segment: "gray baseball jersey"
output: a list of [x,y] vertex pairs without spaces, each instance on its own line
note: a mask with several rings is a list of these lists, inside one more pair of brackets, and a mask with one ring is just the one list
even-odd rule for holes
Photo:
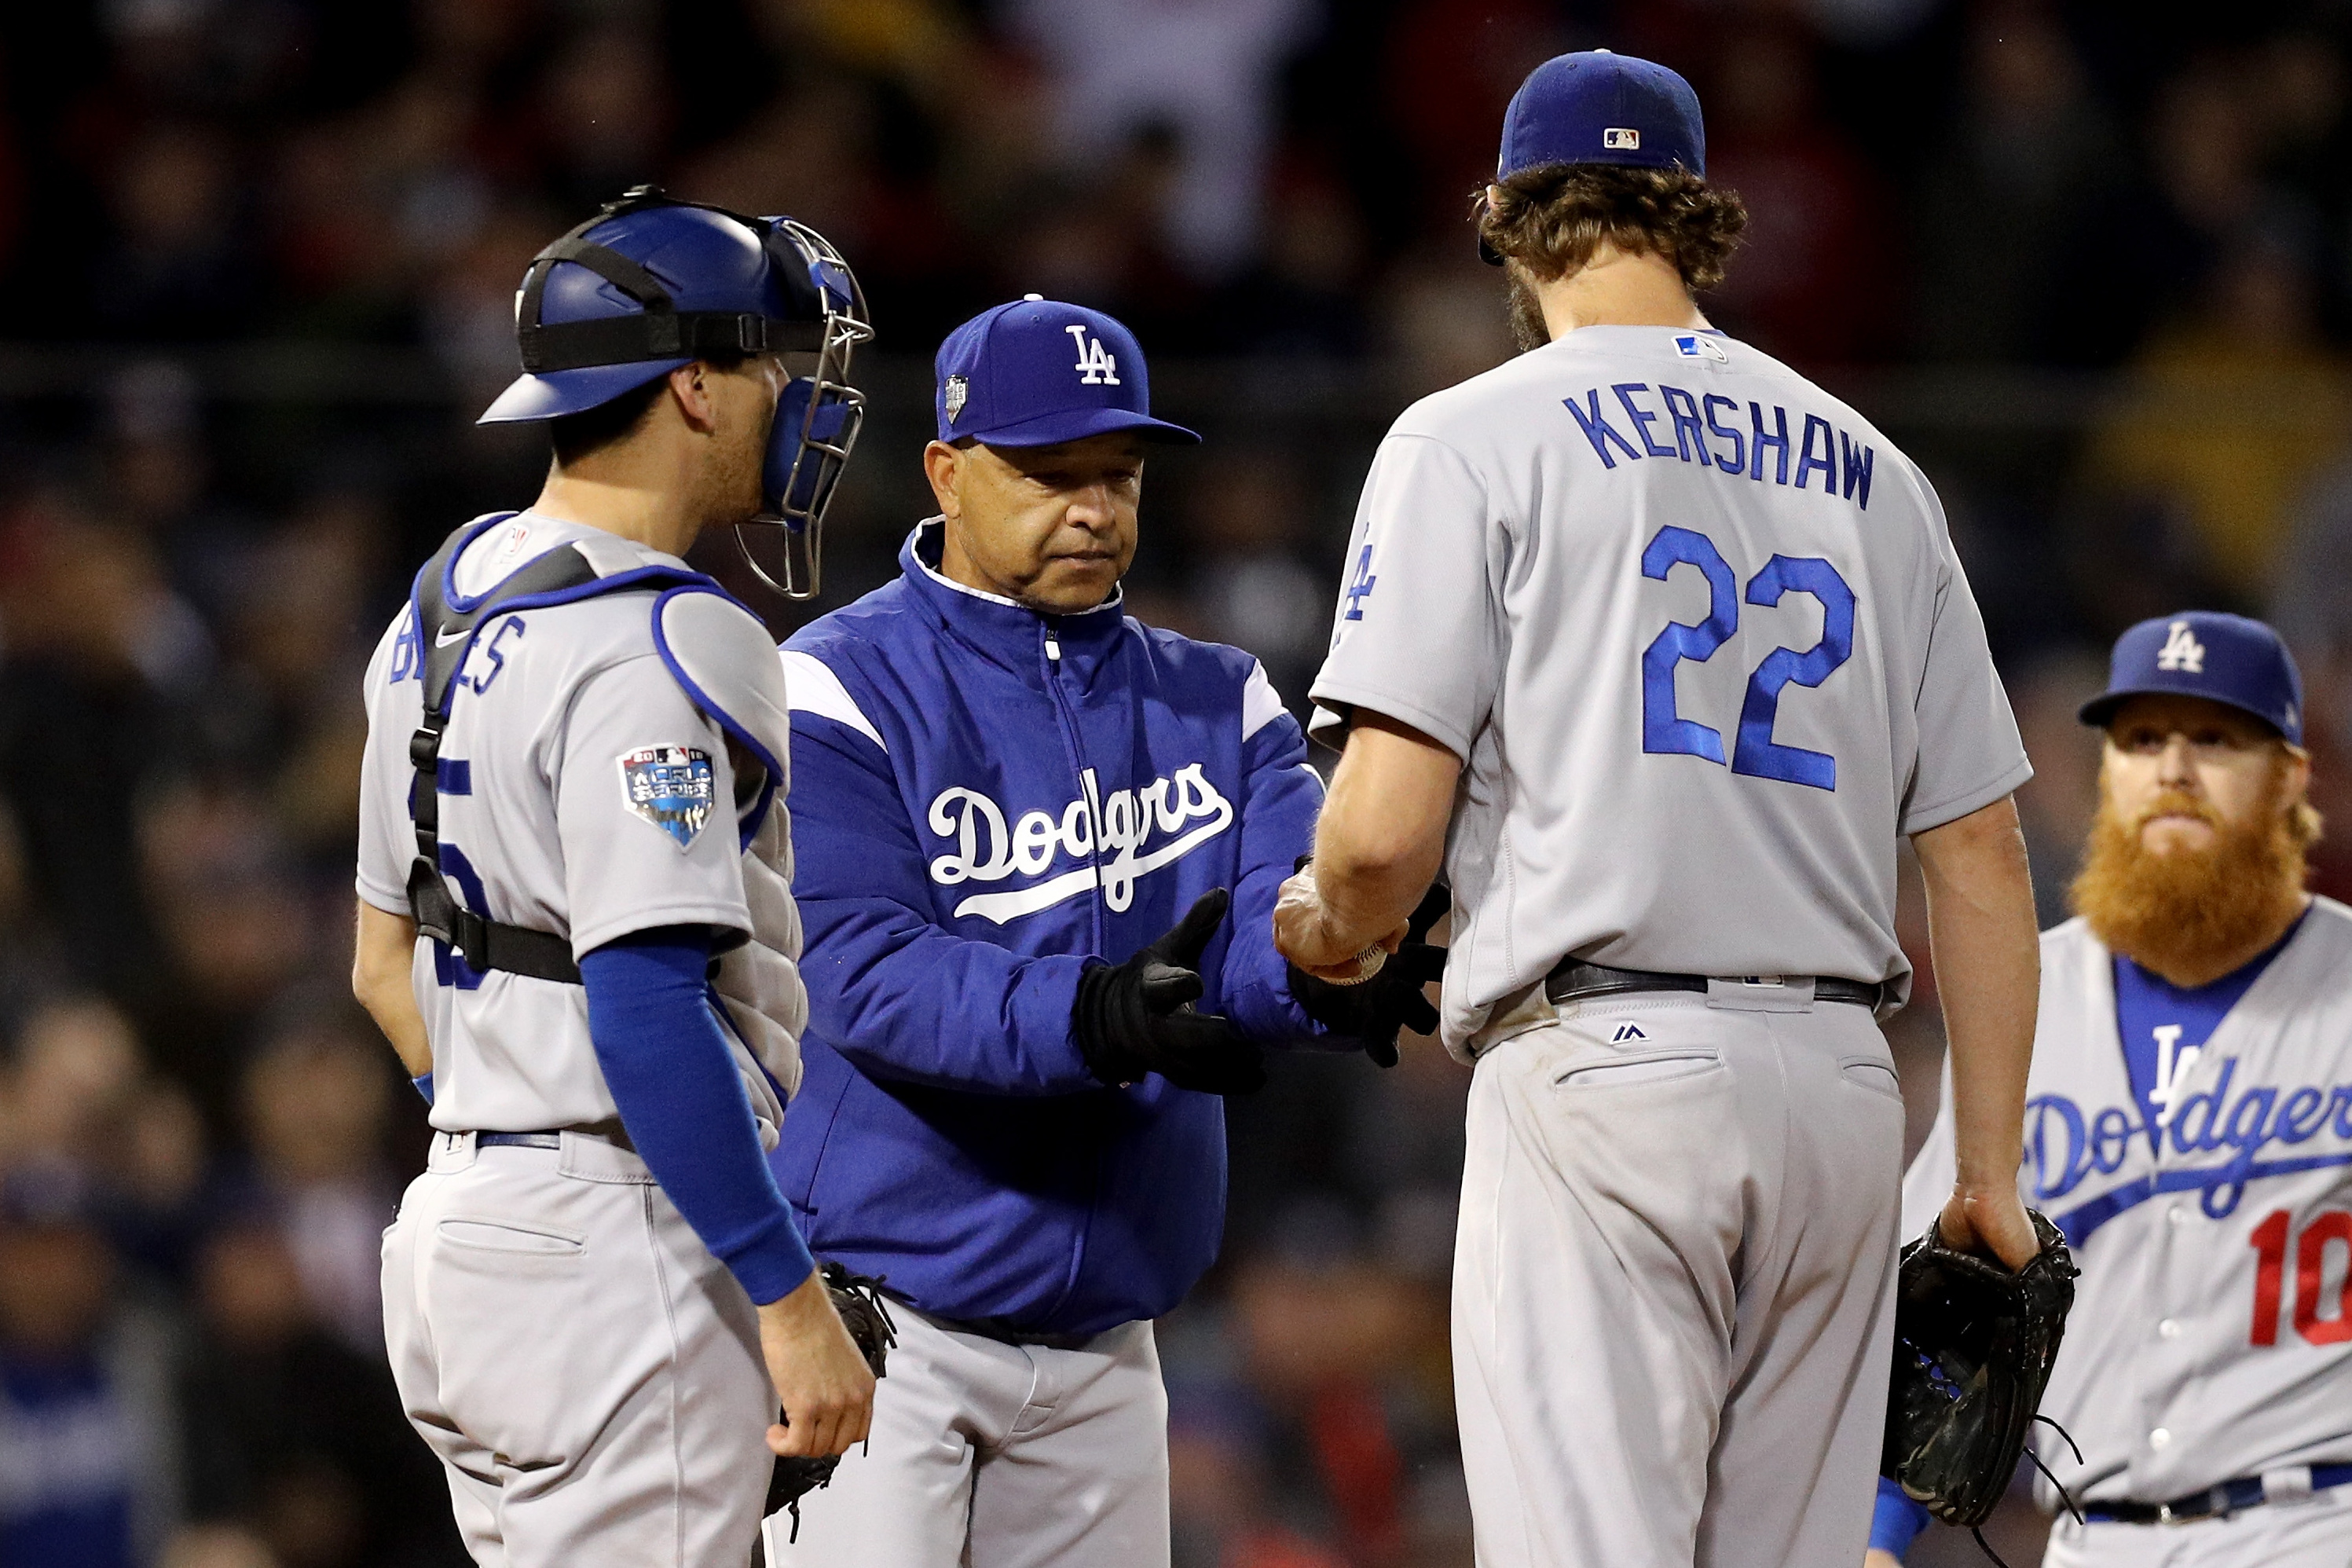
[[[2043,934],[2041,1003],[2029,1093],[2021,1194],[2065,1231],[2082,1270],[2075,1304],[2042,1408],[2080,1445],[2081,1463],[2056,1439],[2038,1440],[2038,1452],[2078,1499],[2168,1501],[2229,1479],[2352,1460],[2352,910],[2319,898],[2298,931],[2168,1085],[2159,1125],[2152,1128],[2129,1079],[2118,1027],[2111,954],[2077,919]],[[1920,1234],[1952,1188],[1955,1143],[1948,1079],[1945,1107],[1904,1180],[1904,1234]]]
[[1897,840],[2002,799],[2031,773],[1937,499],[1918,469],[1854,411],[1760,352],[1717,333],[1641,327],[1590,327],[1412,406],[1380,447],[1358,510],[1330,655],[1313,688],[1318,731],[1342,724],[1357,704],[1416,726],[1466,760],[1445,861],[1456,918],[1444,990],[1444,1039],[1457,1053],[1494,1005],[1570,954],[1618,967],[1712,975],[1810,974],[1908,981],[1894,927]]
[[[768,1142],[782,1121],[776,1083],[788,1092],[798,1083],[797,1037],[806,1008],[796,969],[800,928],[789,894],[790,841],[782,793],[739,802],[728,733],[714,710],[784,764],[788,720],[782,669],[767,633],[748,612],[711,593],[628,593],[492,616],[457,678],[439,767],[443,868],[467,905],[492,919],[565,936],[576,956],[637,930],[696,923],[750,937],[725,958],[719,976],[741,1076]],[[448,949],[420,941],[413,979],[434,1052],[434,1126],[450,1131],[528,1131],[613,1123],[618,1114],[593,1051],[583,987],[500,972],[476,973]],[[412,606],[385,633],[365,678],[371,726],[362,783],[358,894],[378,909],[407,914],[407,868],[418,851],[407,799],[415,775],[407,746],[422,718],[422,683]],[[457,560],[453,585],[464,595],[480,595],[548,549],[575,544],[604,576],[677,560],[591,527],[525,513],[485,531]],[[768,807],[755,825],[737,816],[760,804]]]

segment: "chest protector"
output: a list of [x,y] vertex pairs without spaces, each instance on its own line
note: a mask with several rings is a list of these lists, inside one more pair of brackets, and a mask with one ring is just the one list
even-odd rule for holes
[[[791,895],[792,847],[783,795],[788,783],[789,717],[781,661],[756,618],[711,577],[681,567],[648,564],[604,574],[577,544],[563,544],[538,556],[479,595],[466,597],[455,589],[455,563],[468,543],[515,514],[493,514],[457,531],[419,573],[411,595],[423,689],[423,718],[408,746],[415,774],[410,797],[418,848],[406,880],[410,907],[420,934],[448,945],[478,972],[499,971],[561,984],[583,983],[566,936],[506,923],[465,906],[440,865],[438,829],[440,752],[459,673],[482,626],[498,616],[620,594],[647,595],[654,647],[691,702],[724,731],[738,766],[738,836],[752,934],[712,959],[711,993],[740,1043],[785,1098],[798,1087],[798,1043],[807,1007],[797,967],[803,931]],[[746,801],[746,775],[758,779]]]

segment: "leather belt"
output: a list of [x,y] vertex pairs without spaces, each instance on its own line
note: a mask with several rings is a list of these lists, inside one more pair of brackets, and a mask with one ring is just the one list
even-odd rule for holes
[[[2268,1494],[2263,1476],[2233,1479],[2201,1491],[2158,1504],[2128,1500],[2084,1502],[2083,1514],[2088,1521],[2143,1524],[2179,1524],[2229,1515],[2274,1500]],[[2309,1494],[2352,1483],[2352,1464],[2310,1466]],[[2290,1495],[2299,1498],[2307,1494],[2298,1490]]]
[[634,1148],[624,1129],[609,1122],[599,1126],[522,1131],[478,1131],[474,1134],[476,1147],[517,1147],[545,1151],[560,1151],[564,1130],[633,1153]]
[[[1555,1005],[1593,996],[1636,992],[1672,992],[1707,993],[1711,982],[1706,976],[1618,969],[1570,958],[1564,959],[1545,977],[1545,997]],[[1875,1010],[1881,1004],[1887,989],[1884,983],[1863,983],[1841,977],[1822,976],[1812,978],[1814,1000],[1866,1005]],[[1777,983],[1788,977],[1736,977],[1740,979]]]
[[552,1131],[492,1131],[478,1132],[475,1136],[476,1147],[517,1147],[553,1151],[561,1148],[561,1132]]
[[881,1293],[944,1330],[987,1339],[1010,1346],[1045,1348],[1067,1351],[1081,1350],[1097,1339],[1098,1334],[1045,1331],[1024,1329],[999,1318],[971,1320],[952,1318],[920,1308],[886,1287]]

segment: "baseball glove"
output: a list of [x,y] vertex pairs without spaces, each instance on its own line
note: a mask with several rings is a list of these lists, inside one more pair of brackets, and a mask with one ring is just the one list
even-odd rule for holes
[[1942,1243],[1932,1222],[1926,1235],[1906,1246],[1900,1256],[1894,1357],[1880,1471],[1940,1521],[1972,1529],[1989,1518],[2016,1469],[2061,1341],[2079,1271],[2057,1229],[2041,1213],[2027,1211],[2042,1247],[2023,1268],[2013,1273],[1993,1258],[1956,1250]]
[[[821,1273],[835,1308],[876,1378],[885,1377],[887,1351],[896,1345],[895,1326],[879,1289],[882,1279],[855,1274],[837,1262],[823,1262]],[[762,1517],[789,1510],[793,1519],[792,1540],[797,1537],[800,1501],[808,1492],[828,1486],[840,1461],[838,1455],[817,1458],[779,1457],[775,1461]]]

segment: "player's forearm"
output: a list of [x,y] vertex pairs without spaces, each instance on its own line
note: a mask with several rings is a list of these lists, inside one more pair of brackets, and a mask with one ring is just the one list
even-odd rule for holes
[[2021,1153],[2025,1087],[2030,1068],[2039,990],[2039,944],[2026,852],[2012,799],[2005,799],[1915,837],[1927,898],[1931,946],[1948,1035],[1953,1090],[1958,1180],[1964,1188],[1990,1188],[2014,1182]]
[[[1297,963],[1297,944],[1307,942],[1337,957],[1359,952],[1403,925],[1439,871],[1461,763],[1450,751],[1421,732],[1381,715],[1360,710],[1318,821],[1312,870],[1320,905],[1312,931],[1286,934],[1283,950]],[[1332,962],[1316,953],[1313,962]]]
[[757,1127],[733,1058],[704,989],[711,937],[701,928],[677,927],[636,932],[584,955],[581,963],[594,1054],[630,1140],[665,1193],[713,1255],[728,1267],[756,1304],[777,1300],[807,1279],[814,1267],[761,1150]]
[[362,900],[358,900],[352,977],[353,994],[389,1040],[410,1077],[418,1078],[432,1072],[433,1058],[425,1023],[415,1001],[411,978],[417,930],[412,919],[380,910]]

